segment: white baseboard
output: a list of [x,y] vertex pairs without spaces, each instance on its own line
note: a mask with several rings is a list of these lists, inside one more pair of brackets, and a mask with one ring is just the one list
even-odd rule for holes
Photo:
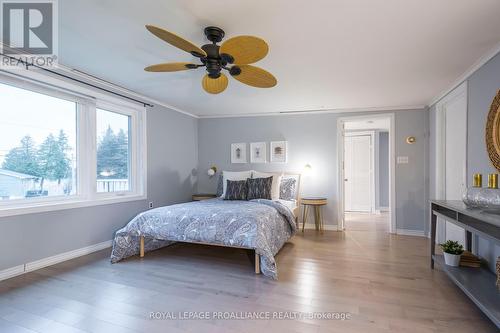
[[30,272],[62,262],[89,254],[108,248],[112,246],[112,239],[107,241],[103,242],[82,248],[70,251],[53,256],[45,258],[10,268],[0,271],[0,281]]
[[[329,231],[338,231],[337,225],[325,224],[324,226],[324,230]],[[314,223],[306,223],[305,225],[305,229],[315,229],[316,227]],[[302,230],[302,223],[299,223],[299,229]]]
[[399,229],[399,227],[396,231],[396,234],[400,235],[413,236],[426,237],[426,235],[424,231],[420,230],[402,229]]
[[380,207],[377,209],[375,209],[374,213],[379,215],[380,214],[383,212],[388,212],[390,211],[389,207]]
[[0,271],[0,281],[14,277],[25,273],[24,268],[25,265],[21,265],[17,266]]

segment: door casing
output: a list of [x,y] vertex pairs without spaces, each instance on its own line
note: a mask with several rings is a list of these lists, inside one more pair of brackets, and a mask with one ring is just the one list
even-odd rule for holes
[[[465,96],[465,103],[466,107],[465,114],[465,133],[462,134],[467,138],[468,95],[467,90],[468,86],[467,81],[465,81],[436,104],[436,150],[435,154],[436,166],[436,179],[434,192],[434,198],[441,200],[447,199],[446,190],[446,110],[446,106],[457,99]],[[446,221],[438,221],[438,228],[436,241],[439,243],[443,243],[446,239]],[[467,184],[467,144],[463,146],[465,158],[463,162],[463,176],[462,180],[463,184]]]
[[396,213],[395,180],[395,167],[396,163],[395,142],[395,113],[381,113],[371,115],[339,117],[337,121],[337,169],[338,167],[337,192],[339,197],[337,201],[337,228],[340,232],[345,229],[345,221],[344,217],[345,213],[344,188],[344,150],[345,122],[357,120],[370,120],[382,118],[388,118],[390,122],[389,139],[389,153],[390,157],[389,168],[390,175],[389,179],[390,181],[389,190],[390,188],[389,201],[390,216],[389,231],[391,233],[396,233],[397,228]]

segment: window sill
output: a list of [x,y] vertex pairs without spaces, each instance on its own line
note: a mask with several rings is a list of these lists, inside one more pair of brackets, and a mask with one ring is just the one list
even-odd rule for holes
[[142,195],[137,195],[116,196],[90,200],[78,199],[70,199],[54,201],[32,203],[28,203],[20,205],[0,207],[0,218],[2,217],[22,215],[37,213],[47,212],[71,209],[89,207],[121,203],[125,202],[146,200],[148,196]]

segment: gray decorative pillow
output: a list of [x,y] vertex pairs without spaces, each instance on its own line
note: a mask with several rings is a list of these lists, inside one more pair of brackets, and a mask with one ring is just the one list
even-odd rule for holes
[[272,181],[273,177],[272,176],[267,178],[257,178],[247,179],[248,192],[247,196],[247,200],[258,199],[266,199],[271,200]]
[[227,180],[227,186],[225,195],[224,200],[247,200],[247,181],[245,180],[237,181]]
[[283,178],[280,185],[280,199],[282,200],[286,200],[291,201],[296,199],[296,186],[297,180],[294,178]]
[[217,197],[221,197],[223,193],[223,176],[222,172],[221,172],[218,178],[216,194]]

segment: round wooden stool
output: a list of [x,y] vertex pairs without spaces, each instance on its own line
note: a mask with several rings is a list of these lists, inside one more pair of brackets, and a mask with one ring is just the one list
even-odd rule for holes
[[193,194],[192,197],[192,201],[199,201],[211,199],[216,198],[216,195],[214,194]]
[[321,232],[323,232],[324,228],[321,207],[327,205],[327,199],[323,197],[305,197],[300,199],[300,204],[304,205],[303,214],[303,221],[302,232],[304,232],[305,225],[309,206],[313,207],[315,215],[315,228]]

